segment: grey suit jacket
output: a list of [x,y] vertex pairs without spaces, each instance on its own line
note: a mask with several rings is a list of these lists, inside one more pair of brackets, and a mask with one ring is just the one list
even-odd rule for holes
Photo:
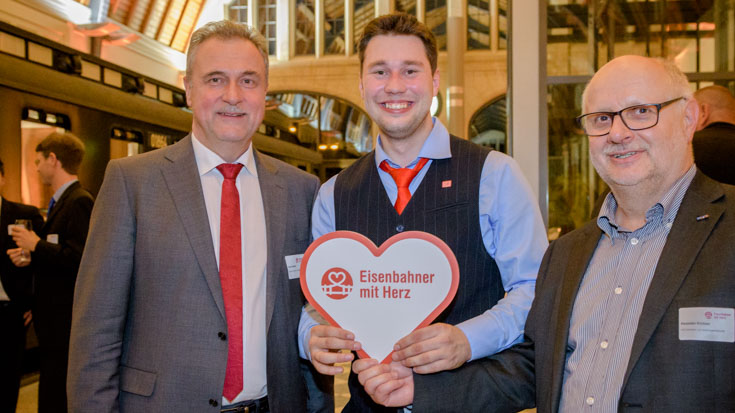
[[[735,343],[679,340],[679,309],[687,307],[735,307],[735,187],[717,183],[698,171],[685,196],[659,261],[645,301],[632,347],[618,407],[619,412],[735,412]],[[561,238],[550,246],[542,263],[536,287],[536,296],[527,320],[525,342],[494,356],[468,364],[456,370],[432,375],[415,375],[415,411],[443,411],[514,412],[537,405],[539,413],[556,412],[559,407],[571,313],[580,283],[602,233],[594,221]]]
[[[110,162],[93,213],[90,233],[79,273],[75,293],[67,390],[71,412],[219,412],[227,358],[226,325],[222,292],[202,190],[191,141],[188,137],[175,145],[141,155]],[[306,387],[298,365],[297,328],[303,300],[298,279],[289,279],[284,257],[304,252],[310,241],[310,215],[318,187],[318,179],[282,162],[256,152],[255,157],[263,200],[267,234],[266,326],[267,330],[267,379],[270,408],[274,413],[304,411],[306,404]]]

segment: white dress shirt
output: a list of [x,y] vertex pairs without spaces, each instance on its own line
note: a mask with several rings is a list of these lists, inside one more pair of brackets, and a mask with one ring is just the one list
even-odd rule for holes
[[[242,392],[233,400],[228,400],[223,397],[222,404],[227,405],[242,401],[258,399],[267,395],[266,366],[266,276],[267,248],[264,210],[256,166],[251,145],[249,149],[234,162],[244,165],[236,180],[236,184],[240,199],[242,252],[243,298],[243,336],[244,384]],[[206,147],[192,135],[192,144],[202,186],[216,258],[219,266],[220,222],[221,196],[224,178],[216,167],[226,161]]]

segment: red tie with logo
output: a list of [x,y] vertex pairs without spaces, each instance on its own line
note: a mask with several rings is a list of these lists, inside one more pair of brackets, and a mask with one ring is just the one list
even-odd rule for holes
[[391,175],[396,184],[398,189],[396,201],[394,206],[399,216],[403,212],[411,197],[409,186],[413,179],[428,161],[428,158],[421,158],[413,168],[394,168],[389,165],[385,159],[380,163],[380,168]]
[[241,231],[240,208],[240,199],[236,184],[236,179],[243,165],[239,164],[222,164],[216,167],[224,177],[221,199],[220,232],[220,276],[223,295],[228,332],[228,354],[223,394],[230,402],[243,390],[243,315],[242,282]]

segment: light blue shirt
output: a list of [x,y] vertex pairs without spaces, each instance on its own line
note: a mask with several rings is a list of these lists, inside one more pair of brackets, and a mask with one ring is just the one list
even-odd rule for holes
[[56,204],[59,200],[63,194],[73,183],[78,182],[78,179],[73,179],[60,186],[57,190],[53,195],[52,198]]
[[[486,251],[492,256],[498,265],[506,296],[482,314],[458,324],[468,339],[472,353],[471,360],[486,357],[522,341],[526,318],[533,299],[536,279],[541,260],[548,245],[546,232],[538,206],[531,189],[515,161],[503,153],[493,151],[488,154],[482,169],[479,196],[480,227]],[[412,195],[419,186],[430,167],[433,159],[451,158],[450,139],[448,131],[440,121],[434,119],[434,126],[415,160],[406,167],[412,168],[422,157],[430,159],[409,185],[409,190]],[[335,230],[334,186],[336,175],[321,186],[312,214],[312,234],[314,239]],[[375,152],[376,168],[391,203],[395,203],[398,188],[390,175],[378,167],[384,159],[393,167],[401,167],[388,158],[384,151],[379,137]],[[309,332],[312,327],[318,324],[305,308],[302,312],[299,328],[299,349],[302,358],[309,359],[308,348]]]

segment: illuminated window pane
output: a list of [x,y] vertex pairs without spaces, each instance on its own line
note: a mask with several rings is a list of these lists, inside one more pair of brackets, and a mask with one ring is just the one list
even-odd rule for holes
[[228,10],[228,19],[234,21],[248,24],[248,0],[235,0],[230,3]]
[[425,4],[425,22],[428,27],[434,34],[437,41],[438,50],[446,50],[446,25],[447,15],[446,0],[427,0]]
[[344,13],[344,0],[325,0],[325,54],[345,54]]
[[261,0],[258,7],[259,15],[258,19],[259,25],[259,30],[267,40],[269,55],[276,55],[276,0]]
[[490,19],[489,4],[488,0],[467,0],[467,6],[468,8],[467,13],[468,17],[467,22],[467,43],[468,50],[483,49],[490,49],[490,37],[489,33],[490,27]]
[[[375,17],[375,5],[374,0],[355,0],[354,3],[354,38],[356,43],[362,34],[367,23]],[[358,50],[356,46],[354,50]]]
[[507,151],[507,126],[506,99],[505,96],[492,101],[481,108],[471,117],[469,128],[469,139],[473,142],[483,146],[491,147],[495,150],[506,153]]
[[315,46],[315,22],[314,5],[313,0],[296,0],[296,40],[295,55],[309,55],[314,54]]

